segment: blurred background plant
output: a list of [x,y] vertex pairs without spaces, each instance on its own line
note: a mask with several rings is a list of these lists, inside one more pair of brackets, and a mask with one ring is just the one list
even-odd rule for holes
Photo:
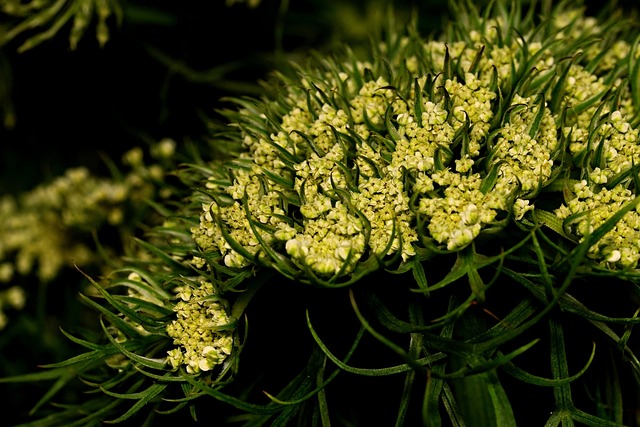
[[[326,52],[346,43],[355,51],[367,46],[372,28],[380,28],[391,2],[400,19],[408,17],[414,7],[419,10],[422,35],[438,34],[449,15],[446,0],[420,2],[360,1],[232,1],[196,2],[100,0],[17,1],[0,0],[0,112],[4,126],[0,131],[0,304],[5,324],[0,336],[0,377],[31,372],[36,365],[59,361],[74,354],[73,344],[57,330],[59,326],[101,330],[94,313],[77,304],[77,291],[86,292],[86,279],[74,268],[74,263],[93,276],[117,267],[117,257],[131,255],[133,241],[162,220],[152,201],[168,201],[181,196],[172,172],[182,162],[192,162],[201,152],[213,157],[218,151],[206,138],[215,111],[225,105],[224,96],[261,95],[266,89],[261,83],[272,69],[287,70],[289,61],[305,59],[310,49]],[[18,392],[3,403],[14,409],[11,416],[20,421],[34,404]],[[622,2],[605,5],[587,3],[593,13],[604,7],[632,7]],[[169,154],[161,149],[175,143]]]

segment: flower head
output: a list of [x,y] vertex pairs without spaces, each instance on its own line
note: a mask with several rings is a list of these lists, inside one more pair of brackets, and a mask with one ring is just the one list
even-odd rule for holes
[[[473,243],[483,230],[504,227],[506,217],[520,222],[536,205],[530,200],[555,179],[562,162],[562,133],[558,131],[561,108],[552,96],[557,86],[571,85],[552,76],[558,66],[554,59],[559,53],[537,41],[535,32],[523,36],[537,57],[530,70],[524,70],[523,80],[534,80],[534,66],[541,67],[545,88],[517,87],[510,96],[505,96],[516,68],[525,66],[522,43],[514,38],[505,42],[492,24],[475,27],[469,40],[447,43],[404,38],[394,50],[383,44],[369,59],[339,58],[301,71],[297,76],[279,76],[286,85],[276,99],[242,108],[233,116],[239,128],[238,140],[246,150],[229,165],[231,173],[226,180],[216,179],[215,197],[205,202],[199,225],[191,229],[201,250],[218,252],[227,267],[242,268],[254,264],[271,264],[297,278],[299,270],[306,270],[330,280],[352,275],[369,259],[398,256],[406,262],[420,249],[458,251]],[[575,92],[567,87],[567,105]],[[386,56],[384,64],[375,60],[377,54]],[[387,65],[391,65],[396,74],[388,74]]]
[[177,317],[167,327],[167,332],[177,347],[167,351],[167,362],[175,369],[183,365],[188,373],[196,374],[203,371],[210,371],[225,360],[231,353],[233,345],[233,339],[229,327],[231,322],[224,305],[224,301],[216,297],[216,293],[212,284],[203,280],[198,288],[186,284],[176,288],[178,301],[173,307]]

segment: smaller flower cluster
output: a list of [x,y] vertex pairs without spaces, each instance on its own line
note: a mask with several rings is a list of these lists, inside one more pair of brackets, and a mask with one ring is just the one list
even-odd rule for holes
[[[175,141],[166,138],[150,147],[150,154],[153,160],[145,165],[143,149],[135,148],[124,154],[123,163],[132,169],[121,177],[113,178],[103,178],[94,175],[85,167],[71,168],[51,182],[39,186],[25,193],[17,195],[0,195],[0,289],[13,289],[20,284],[20,276],[34,275],[39,282],[48,283],[56,279],[65,268],[74,265],[84,269],[88,268],[103,271],[108,266],[94,248],[93,232],[97,235],[113,230],[119,232],[102,245],[102,250],[115,257],[122,253],[139,221],[146,221],[147,226],[160,221],[146,204],[146,200],[163,199],[173,196],[173,189],[163,184],[166,174],[175,168]],[[24,289],[25,298],[29,295],[29,289]]]
[[[583,129],[577,124],[571,128],[572,142],[570,149],[583,158],[597,160],[590,162],[598,165],[586,167],[583,178],[571,186],[569,193],[571,197],[561,206],[554,213],[567,224],[571,232],[581,241],[625,205],[633,200],[635,196],[630,187],[633,183],[632,175],[637,173],[634,164],[640,153],[637,142],[639,138],[639,131],[631,126],[619,109],[610,113],[606,112],[601,116],[605,118],[589,138],[588,129]],[[636,268],[640,257],[640,217],[635,209],[625,215],[604,237],[591,247],[589,254],[596,262],[610,267],[625,268]]]
[[452,171],[444,171],[432,175],[433,182],[443,188],[443,197],[426,198],[420,199],[419,212],[429,218],[428,230],[433,238],[438,242],[446,245],[447,250],[458,250],[470,244],[480,233],[483,228],[495,221],[500,210],[508,210],[504,192],[489,192],[485,194],[481,189],[482,180],[479,174],[473,174],[466,176]]
[[[504,124],[500,131],[495,147],[492,153],[494,162],[503,161],[505,165],[500,169],[504,176],[517,178],[523,194],[535,192],[551,177],[554,162],[553,155],[559,145],[557,132],[554,119],[546,104],[539,102],[537,106],[532,98],[524,98],[516,94],[512,103],[513,109],[509,117],[509,122]],[[541,118],[537,129],[531,129],[532,124],[536,122],[535,118],[539,113]]]
[[[621,185],[616,186],[611,189],[601,188],[598,192],[594,192],[585,179],[573,184],[574,197],[565,205],[556,210],[556,215],[567,223],[569,230],[582,241],[587,236],[606,221],[616,212],[635,198],[633,192]],[[616,223],[615,227],[608,232],[594,245],[589,249],[589,255],[598,262],[604,265],[615,266],[623,268],[635,268],[640,258],[640,214],[636,208],[625,215]]]
[[121,179],[102,178],[91,174],[86,167],[69,168],[65,174],[53,180],[17,197],[6,195],[0,197],[0,262],[4,269],[11,269],[12,273],[1,275],[0,283],[9,281],[14,273],[26,275],[35,270],[40,281],[49,281],[56,277],[64,266],[73,263],[80,266],[85,266],[97,260],[90,245],[92,232],[110,226],[116,227],[133,226],[132,218],[140,219],[139,211],[143,208],[143,200],[168,197],[169,193],[159,188],[165,175],[174,163],[175,142],[167,138],[151,148],[156,163],[144,165],[142,149],[136,148],[125,154],[123,161],[133,169]]
[[226,310],[224,301],[216,293],[214,286],[209,282],[202,280],[200,286],[194,287],[187,284],[180,286],[176,289],[178,301],[173,308],[178,318],[166,326],[167,334],[173,339],[173,343],[179,347],[168,351],[167,361],[175,370],[182,365],[186,365],[186,372],[194,374],[211,370],[224,361],[231,353],[233,346],[233,336],[229,328],[231,320]]

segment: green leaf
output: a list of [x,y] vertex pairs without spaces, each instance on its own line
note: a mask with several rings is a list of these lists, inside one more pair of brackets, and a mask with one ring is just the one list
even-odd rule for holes
[[[440,402],[442,401],[449,411],[448,403],[450,391],[448,388],[448,383],[442,380],[447,364],[448,358],[439,363],[435,363],[430,366],[430,370],[428,375],[422,405],[422,417],[424,425],[438,427],[442,424],[440,412]],[[443,325],[440,334],[440,338],[451,340],[454,330],[454,322]],[[455,298],[450,298],[448,312],[451,312],[456,303]]]
[[466,364],[455,371],[450,373],[444,374],[441,378],[448,379],[459,379],[486,373],[504,365],[519,355],[527,351],[533,346],[540,341],[540,339],[536,339],[528,343],[507,354],[499,354],[495,357],[491,359],[486,359],[477,353],[462,354],[462,358],[466,360]]
[[[557,319],[549,319],[551,346],[550,344],[551,368],[554,379],[565,379],[569,377],[569,371],[562,325]],[[570,385],[566,382],[554,387],[554,392],[556,407],[558,411],[570,410],[573,406],[572,393]]]
[[[416,371],[414,370],[406,372],[403,390],[400,400],[400,403],[396,420],[396,427],[400,427],[405,425],[405,421],[412,398],[416,376]],[[419,333],[414,333],[410,335],[410,339],[408,355],[414,360],[419,358],[423,347],[422,343],[423,339],[422,335]],[[416,318],[416,310],[414,305],[414,309],[410,311],[412,312]],[[411,319],[414,321],[418,319]]]
[[[628,56],[629,66],[629,84],[631,91],[631,95],[634,107],[640,106],[640,59],[637,54],[640,48],[640,35],[638,35],[634,41]],[[635,127],[640,116],[639,117],[637,112],[633,125]]]
[[[327,354],[324,350],[327,348],[323,346],[319,346],[325,357],[322,368],[318,372],[317,377],[316,388],[305,395],[294,400],[289,400],[285,401],[272,396],[266,392],[263,392],[273,401],[282,405],[293,405],[302,403],[317,394],[320,401],[325,400],[324,393],[325,389],[342,370],[336,370],[332,372],[326,380],[322,381],[324,373]],[[346,364],[357,348],[364,331],[362,328],[360,333],[345,356],[344,361]],[[308,321],[309,328],[316,338],[315,332]],[[320,406],[325,406],[326,402],[320,402]],[[307,310],[307,319],[309,319],[309,315]],[[320,340],[316,342],[320,344]]]
[[503,255],[492,257],[487,257],[476,253],[473,244],[472,244],[457,252],[457,258],[454,265],[451,270],[442,280],[435,284],[426,288],[426,290],[433,291],[444,287],[458,280],[466,275],[468,279],[472,292],[478,300],[480,302],[484,301],[485,295],[485,286],[478,272],[479,269],[500,261]]
[[[323,427],[331,427],[331,415],[328,406],[325,389],[324,388],[328,382],[323,381],[324,371],[326,364],[326,357],[323,362],[323,366],[318,372],[316,379],[316,390],[318,390],[318,409],[320,413],[321,422]],[[334,373],[338,373],[337,369]]]
[[533,214],[536,222],[541,225],[547,227],[556,233],[565,238],[572,241],[577,242],[574,236],[569,235],[565,232],[565,228],[563,224],[563,220],[556,215],[550,212],[546,211],[542,209],[534,209]]
[[418,78],[414,78],[414,116],[417,123],[419,127],[423,127],[422,118],[422,89],[420,86]]
[[[80,300],[90,307],[103,314],[104,317],[109,320],[114,327],[129,337],[139,337],[141,332],[128,322],[107,308],[83,294],[79,294]],[[117,309],[120,304],[114,298],[110,296],[110,299],[114,301]],[[127,308],[124,309],[127,311],[132,311]]]
[[466,425],[463,415],[460,410],[457,403],[453,393],[450,387],[448,382],[444,382],[442,388],[443,392],[443,396],[442,400],[445,408],[449,416],[453,426],[460,427],[465,427]]
[[177,260],[172,256],[154,245],[136,237],[132,237],[134,241],[162,261],[168,266],[177,272],[188,271],[187,267]]
[[386,110],[385,119],[385,123],[386,129],[393,142],[399,142],[402,138],[397,129],[392,122],[391,118],[393,109],[392,108],[392,104],[390,104]]
[[535,139],[546,110],[546,103],[544,93],[539,94],[538,108],[533,120],[530,124],[528,131],[529,136],[533,139]]
[[122,422],[128,419],[134,415],[138,412],[145,406],[149,403],[157,396],[164,391],[168,384],[162,383],[154,383],[143,392],[140,393],[138,401],[124,414],[114,420],[106,421],[104,422],[110,424],[114,424]]
[[283,409],[281,405],[271,403],[266,405],[257,405],[245,402],[245,401],[221,392],[218,388],[211,387],[204,383],[202,379],[188,374],[184,374],[183,378],[196,389],[220,401],[228,404],[238,409],[252,414],[263,415],[271,415]]
[[353,288],[349,288],[349,292],[350,302],[355,313],[364,328],[375,338],[390,349],[398,354],[401,358],[405,360],[407,364],[415,369],[419,372],[424,372],[424,367],[420,364],[401,347],[371,327],[369,323],[364,317],[360,311],[355,300]]
[[[415,368],[407,363],[395,366],[383,368],[357,368],[348,365],[335,356],[322,341],[313,327],[310,320],[308,312],[307,313],[307,324],[315,341],[326,356],[341,369],[347,372],[359,375],[371,377],[392,375],[409,371]],[[425,366],[437,361],[446,357],[442,352],[437,354],[417,359],[415,363]],[[356,346],[366,330],[363,326],[359,331],[353,346]]]
[[409,261],[408,265],[409,264],[412,272],[413,278],[418,287],[419,290],[423,291],[427,297],[429,295],[428,284],[424,268],[420,260],[416,257]]
[[589,414],[577,409],[573,409],[571,412],[572,419],[576,421],[582,425],[590,427],[625,427],[625,424],[603,419]]
[[[122,344],[112,337],[101,318],[101,325],[105,334],[111,343],[124,355],[133,361],[149,368],[161,370],[165,370],[167,366],[166,358],[159,359],[157,358],[152,358],[139,355],[128,349]],[[146,339],[147,343],[140,339],[141,342],[132,341],[141,348],[152,348],[153,341]],[[165,339],[168,343],[168,338]]]
[[490,169],[486,176],[482,180],[480,191],[484,194],[486,194],[494,188],[497,182],[501,166],[507,162],[504,160],[500,160],[491,165]]
[[549,387],[558,387],[566,385],[580,378],[588,369],[590,367],[595,355],[596,346],[594,342],[590,357],[584,367],[574,375],[563,378],[546,378],[530,374],[527,372],[519,368],[511,362],[506,364],[501,368],[507,373],[521,381],[538,386]]
[[[92,359],[87,361],[79,366],[71,367],[58,368],[48,373],[41,373],[40,380],[47,380],[57,377],[57,379],[54,383],[39,400],[29,412],[29,415],[34,415],[44,404],[48,402],[71,381],[77,377],[78,373],[92,368],[102,363],[102,360],[98,359]],[[19,382],[28,381],[39,381],[37,373],[32,376],[24,376]]]

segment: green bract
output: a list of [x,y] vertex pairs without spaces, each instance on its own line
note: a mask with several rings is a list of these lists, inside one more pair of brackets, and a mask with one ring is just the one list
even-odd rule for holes
[[[90,351],[52,366],[55,372],[13,380],[66,377],[70,366],[101,391],[98,397],[62,409],[48,418],[52,423],[68,417],[78,423],[112,417],[123,422],[148,407],[175,415],[188,406],[192,417],[248,425],[370,425],[454,425],[509,426],[531,421],[548,425],[636,425],[639,369],[630,327],[637,323],[640,246],[639,188],[640,59],[638,30],[613,11],[596,20],[569,2],[533,4],[525,14],[518,3],[496,2],[484,10],[452,4],[454,21],[439,39],[424,39],[417,20],[399,26],[392,20],[366,53],[346,48],[332,56],[317,55],[273,76],[264,99],[236,98],[222,113],[227,123],[212,139],[223,156],[178,170],[187,188],[184,199],[163,209],[168,221],[153,232],[153,244],[140,240],[142,251],[100,283],[91,280],[108,305],[82,298],[101,313],[106,340],[100,344],[71,337]],[[349,389],[369,404],[361,407],[350,399]],[[115,407],[128,399],[136,401],[124,410]],[[371,377],[379,381],[380,388],[370,391]]]

